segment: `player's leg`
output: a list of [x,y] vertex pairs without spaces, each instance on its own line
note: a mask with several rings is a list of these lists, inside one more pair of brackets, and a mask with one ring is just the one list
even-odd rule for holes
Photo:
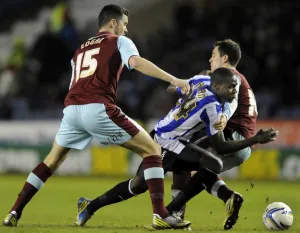
[[226,211],[227,215],[224,222],[224,229],[227,230],[231,229],[236,223],[238,219],[239,211],[243,202],[242,196],[228,188],[218,175],[206,169],[199,169],[192,177],[188,183],[183,189],[172,201],[167,207],[168,211],[173,212],[177,212],[181,210],[182,206],[184,206],[187,202],[206,188],[208,192],[222,200],[226,203]]
[[[208,168],[213,171],[217,173],[221,171],[222,167],[222,163],[219,158],[214,155],[208,151],[203,149],[198,146],[189,143],[185,148],[180,154],[177,162],[180,161],[179,164],[182,162],[186,162],[188,164],[196,164],[195,169],[196,171],[201,167]],[[188,169],[185,171],[180,170],[178,167],[179,172],[173,171],[172,199],[173,199],[180,194],[183,189],[188,183],[192,174],[189,172],[194,170]],[[179,211],[184,219],[185,208],[184,204]],[[199,192],[203,190],[202,186],[199,190]]]
[[40,190],[48,179],[64,160],[66,156],[70,149],[59,146],[55,141],[52,148],[50,152],[45,159],[45,160],[36,166],[29,175],[22,189],[19,194],[17,199],[6,218],[4,220],[4,225],[9,226],[17,226],[17,221],[21,218],[22,212],[27,203],[31,200],[34,195]]
[[60,127],[57,134],[51,150],[44,160],[44,161],[37,165],[29,175],[15,203],[11,209],[10,212],[4,221],[4,225],[9,226],[17,226],[17,221],[21,218],[22,212],[27,203],[31,200],[34,195],[41,189],[47,180],[61,164],[65,159],[68,153],[72,148],[79,149],[83,149],[89,142],[93,137],[80,129],[76,128],[78,126],[76,110],[74,111],[73,107],[69,107],[64,110],[64,116]]
[[[171,168],[170,168],[176,176],[175,182],[172,187],[176,187],[177,189],[181,189],[181,191],[177,192],[177,195],[167,207],[168,211],[173,213],[176,212],[180,212],[179,216],[183,217],[184,213],[183,206],[193,197],[205,189],[205,186],[202,184],[206,181],[204,179],[208,178],[210,175],[205,173],[213,173],[203,168],[203,163],[204,158],[207,159],[205,163],[208,167],[219,171],[223,168],[219,158],[213,156],[210,152],[202,150],[196,150],[196,147],[185,147],[178,156],[176,154],[176,159]],[[191,179],[191,171],[198,171]],[[214,165],[217,164],[220,163],[219,169]],[[181,172],[182,177],[178,176]],[[170,154],[169,157],[175,157]]]
[[206,189],[205,183],[209,183],[213,180],[215,180],[217,175],[214,173],[204,168],[200,168],[191,178],[188,182],[188,183],[178,194],[171,202],[167,207],[168,211],[173,212],[171,213],[181,211],[182,208],[188,201],[201,192]]
[[[185,186],[187,186],[191,178],[191,172],[189,171],[185,171],[177,172],[173,171],[173,182],[171,186],[171,188],[172,200],[173,200],[181,193]],[[184,204],[179,211],[181,212],[177,214],[180,214],[183,219],[185,218],[186,205]]]
[[[199,193],[206,187],[207,192],[217,197],[226,203],[226,211],[227,215],[224,224],[224,229],[228,230],[232,228],[236,222],[238,218],[239,211],[243,203],[243,199],[241,195],[231,190],[225,183],[216,173],[212,173],[208,171],[202,170],[198,170],[198,172],[193,176],[188,184],[178,195],[166,208],[170,211],[179,211],[182,206],[193,197]],[[192,158],[190,155],[193,153],[186,153],[186,156],[180,158]],[[183,162],[179,162],[179,164],[183,164]]]
[[[136,177],[133,178],[122,182],[118,184],[111,189],[100,196],[91,201],[87,207],[87,211],[89,215],[93,215],[97,210],[105,206],[121,202],[143,193],[147,191],[148,189],[147,185],[144,178],[144,173],[143,164],[141,163],[139,167],[137,172]],[[81,223],[82,226],[85,223]]]
[[[234,167],[240,166],[243,163],[250,157],[251,153],[251,149],[252,148],[248,147],[244,149],[227,155],[221,156],[221,158],[223,162],[223,171],[226,171],[231,169]],[[240,140],[244,140],[245,138],[237,132],[234,132],[231,137],[233,139],[230,139],[236,141]]]
[[[167,215],[168,213],[164,205],[164,185],[163,181],[164,177],[164,173],[162,165],[161,149],[144,129],[123,113],[119,108],[112,106],[99,105],[98,109],[95,106],[87,111],[87,116],[83,117],[83,121],[87,121],[85,125],[87,131],[102,143],[109,144],[118,144],[140,155],[143,159],[143,167],[145,180],[148,187],[153,208],[154,218],[158,218],[154,221],[159,222],[160,226],[156,226],[161,228],[180,227],[181,222],[176,221],[179,220]],[[94,125],[89,125],[90,120],[89,118],[90,112],[93,112],[98,110],[98,118]],[[77,222],[80,226],[82,212],[86,212],[86,202],[83,206],[77,217]]]
[[236,223],[238,219],[240,209],[244,200],[241,194],[238,193],[230,189],[222,179],[218,176],[216,180],[212,182],[206,183],[206,188],[207,192],[217,197],[222,200],[225,204],[226,218],[225,216],[224,225],[224,229],[227,230],[231,229]]
[[244,149],[234,153],[222,156],[223,166],[223,171],[226,171],[239,166],[243,163],[250,157],[251,153],[251,149],[252,148],[248,147]]
[[[121,182],[111,189],[100,196],[91,201],[86,198],[80,198],[78,203],[79,207],[83,201],[88,201],[89,203],[86,209],[89,216],[93,215],[97,210],[105,206],[120,202],[143,193],[147,191],[148,189],[147,185],[145,181],[144,174],[143,163],[141,163],[138,169],[135,177],[126,181]],[[168,156],[165,156],[163,161],[164,173],[169,169],[169,164],[173,164],[173,161],[170,161]],[[83,225],[87,222],[81,221],[79,225]],[[86,218],[80,218],[83,220],[89,220]]]
[[163,181],[164,177],[164,171],[162,167],[161,149],[145,131],[141,129],[138,135],[137,135],[131,140],[125,143],[123,146],[139,154],[143,157],[143,162],[144,176],[147,186],[148,187],[153,208],[153,217],[152,226],[157,229],[178,228],[183,228],[189,226],[190,222],[183,222],[171,215],[168,215],[168,212],[164,204],[164,185]]
[[[169,158],[167,157],[175,157],[176,159],[172,165],[169,170],[173,171],[173,173],[177,174],[180,172],[185,176],[184,178],[180,177],[176,180],[177,182],[172,186],[181,189],[181,191],[177,193],[177,195],[167,207],[168,211],[171,212],[180,211],[187,201],[205,189],[205,186],[201,184],[207,182],[211,179],[207,179],[211,176],[205,173],[214,173],[203,168],[217,170],[219,173],[222,168],[222,163],[219,158],[213,155],[209,152],[204,150],[200,150],[196,147],[186,146],[179,155],[166,154],[164,160]],[[199,171],[197,175],[195,175],[190,179],[190,171]],[[205,163],[206,167],[203,166]],[[219,165],[217,168],[217,163]],[[181,181],[184,183],[179,183]]]

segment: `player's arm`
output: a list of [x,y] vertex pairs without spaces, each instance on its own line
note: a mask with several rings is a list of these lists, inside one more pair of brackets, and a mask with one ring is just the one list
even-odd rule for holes
[[157,78],[170,83],[176,86],[180,87],[183,93],[188,93],[189,89],[189,85],[187,81],[185,80],[181,80],[175,77],[164,71],[148,60],[141,57],[140,56],[136,47],[132,41],[128,38],[124,36],[120,36],[118,39],[118,48],[121,54],[121,57],[124,64],[130,69],[134,69],[140,72],[149,76]]
[[236,87],[237,95],[236,93],[236,98],[230,103],[226,102],[224,105],[224,111],[219,121],[214,124],[215,129],[218,130],[224,130],[224,129],[226,126],[228,121],[232,116],[236,110],[238,105],[238,100],[239,90],[241,83],[241,81],[239,77],[238,80],[238,84]]
[[202,114],[202,120],[206,123],[207,135],[209,136],[211,145],[214,150],[219,154],[226,154],[235,152],[240,150],[254,145],[258,143],[264,144],[275,140],[278,132],[273,129],[264,130],[260,130],[256,135],[251,138],[239,141],[226,141],[224,136],[223,131],[219,131],[214,128],[214,124],[219,120],[221,112],[214,104],[210,106],[206,107],[206,113]]
[[129,60],[129,65],[140,72],[149,76],[157,78],[170,83],[175,86],[179,86],[183,93],[188,93],[189,87],[188,81],[179,79],[173,76],[161,69],[151,62],[139,56],[132,56]]
[[[198,83],[200,82],[206,85],[209,85],[210,83],[210,76],[206,75],[205,75],[199,74],[201,75],[196,75],[191,78],[186,81],[188,81],[190,85],[194,82],[196,81]],[[172,93],[177,93],[181,95],[180,89],[174,85],[170,84],[167,89],[167,92]]]
[[260,129],[256,135],[248,139],[237,141],[227,141],[225,140],[223,132],[221,131],[215,134],[210,137],[210,141],[213,148],[218,154],[226,154],[235,152],[241,150],[245,148],[250,147],[256,144],[263,144],[276,140],[276,138],[278,134],[279,133],[272,128],[266,130]]

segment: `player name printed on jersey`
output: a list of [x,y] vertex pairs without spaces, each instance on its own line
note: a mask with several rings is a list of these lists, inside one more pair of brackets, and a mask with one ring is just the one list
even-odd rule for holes
[[92,38],[90,39],[81,45],[81,49],[82,49],[90,45],[99,44],[105,39],[103,38],[101,38],[93,39]]

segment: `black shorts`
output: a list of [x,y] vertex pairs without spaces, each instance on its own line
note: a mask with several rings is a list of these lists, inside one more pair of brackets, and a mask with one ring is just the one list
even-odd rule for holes
[[[162,155],[163,157],[162,164],[165,174],[169,171],[178,173],[186,171],[196,171],[200,169],[201,167],[200,160],[201,162],[201,156],[198,152],[193,149],[189,147],[185,147],[181,152],[180,154],[177,154],[166,149],[162,148]],[[143,167],[143,163],[141,163],[136,174],[139,177],[143,178],[144,176]]]
[[[162,154],[163,158],[162,165],[165,173],[169,171],[178,173],[188,171],[197,171],[203,168],[207,168],[219,174],[220,170],[219,163],[222,163],[220,159],[215,156],[211,153],[197,145],[183,141],[180,141],[185,145],[186,145],[184,149],[178,154],[175,153],[164,148],[162,148]],[[137,176],[144,177],[142,163],[139,167],[137,172]],[[155,133],[153,130],[150,134],[153,139]]]
[[162,152],[163,160],[162,162],[165,172],[172,171],[172,172],[189,171],[196,171],[201,167],[200,163],[200,159],[201,157],[199,153],[191,148],[186,146],[181,152],[180,154],[177,154],[171,151],[162,148],[163,154]]

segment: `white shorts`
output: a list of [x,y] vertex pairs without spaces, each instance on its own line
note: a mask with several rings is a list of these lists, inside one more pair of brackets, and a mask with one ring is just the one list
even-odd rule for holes
[[85,148],[93,138],[97,139],[102,145],[115,144],[119,145],[123,144],[135,136],[140,130],[141,126],[124,114],[121,109],[114,105],[106,105],[99,103],[92,103],[94,104],[78,105],[71,105],[66,107],[62,113],[65,113],[55,139],[58,144],[63,147],[81,150]]
[[[252,151],[250,147],[248,147],[239,151],[229,154],[222,156],[220,156],[223,162],[223,171],[229,170],[235,167],[239,166],[244,162],[250,157]],[[233,140],[236,141],[245,140],[245,138],[237,132],[234,132],[232,135]]]

